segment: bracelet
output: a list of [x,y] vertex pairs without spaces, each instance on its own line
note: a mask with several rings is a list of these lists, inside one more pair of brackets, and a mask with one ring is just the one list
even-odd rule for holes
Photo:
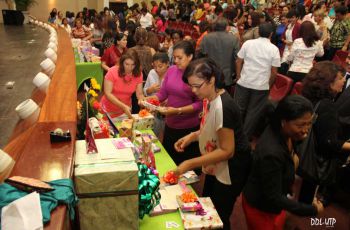
[[181,115],[182,113],[182,108],[178,108],[178,112],[177,115]]

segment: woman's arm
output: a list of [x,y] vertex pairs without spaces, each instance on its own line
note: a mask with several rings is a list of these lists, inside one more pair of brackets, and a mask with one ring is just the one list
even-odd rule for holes
[[120,101],[117,97],[112,94],[113,88],[113,82],[109,80],[105,79],[104,84],[104,93],[108,100],[114,104],[115,105],[119,107],[127,114],[129,118],[132,118],[131,112],[131,108]]
[[180,164],[175,171],[178,176],[190,170],[203,166],[213,164],[224,161],[226,161],[234,156],[235,147],[234,130],[227,128],[220,128],[217,132],[219,143],[218,148],[211,152],[198,157],[187,160]]
[[107,73],[108,71],[110,68],[111,67],[108,67],[105,61],[103,61],[101,62],[101,66]]
[[145,98],[143,93],[143,89],[142,86],[143,88],[143,83],[139,83],[136,87],[136,96],[139,101],[144,99]]

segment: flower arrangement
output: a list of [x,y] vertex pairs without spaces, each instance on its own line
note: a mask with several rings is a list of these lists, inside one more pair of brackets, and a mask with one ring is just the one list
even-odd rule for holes
[[78,125],[78,137],[79,139],[83,139],[85,138],[85,134],[86,122],[88,118],[95,117],[99,120],[103,118],[101,106],[98,100],[99,94],[101,90],[101,86],[100,85],[95,78],[92,77],[89,82],[90,87],[89,88],[86,84],[85,86],[86,94],[84,102],[80,106],[78,101],[77,108],[79,109],[80,107],[80,113],[78,111],[78,115],[80,114],[80,118],[79,115],[78,117],[80,121]]

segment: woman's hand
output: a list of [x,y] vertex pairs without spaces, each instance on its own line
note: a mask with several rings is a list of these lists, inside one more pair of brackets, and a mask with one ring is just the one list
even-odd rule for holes
[[180,112],[182,112],[178,109],[180,108],[168,107],[162,107],[157,111],[163,115],[168,116],[175,115],[179,115]]
[[152,94],[158,92],[160,89],[160,85],[156,83],[152,85],[147,89],[147,94]]
[[185,147],[186,147],[195,140],[195,134],[193,133],[191,133],[187,135],[178,140],[174,145],[175,150],[178,152],[184,152]]
[[127,115],[129,119],[132,119],[133,118],[131,112],[131,108],[128,106],[124,104],[122,108],[122,109],[126,115]]
[[317,209],[317,212],[318,214],[324,211],[324,207],[322,203],[318,200],[316,199],[318,198],[314,198],[312,205]]

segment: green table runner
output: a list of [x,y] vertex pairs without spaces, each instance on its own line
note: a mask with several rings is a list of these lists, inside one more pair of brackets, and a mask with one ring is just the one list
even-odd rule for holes
[[[183,226],[181,217],[179,211],[175,212],[152,217],[150,217],[146,215],[143,219],[139,221],[139,229],[142,230],[166,229],[166,223],[167,221],[171,221],[175,222],[180,225],[179,230],[184,229]],[[155,153],[156,166],[160,177],[162,176],[168,171],[176,168],[176,165],[166,151],[162,145],[159,141],[157,141],[157,145],[161,148],[161,152]],[[141,131],[154,134],[153,133],[150,129],[146,131]]]

